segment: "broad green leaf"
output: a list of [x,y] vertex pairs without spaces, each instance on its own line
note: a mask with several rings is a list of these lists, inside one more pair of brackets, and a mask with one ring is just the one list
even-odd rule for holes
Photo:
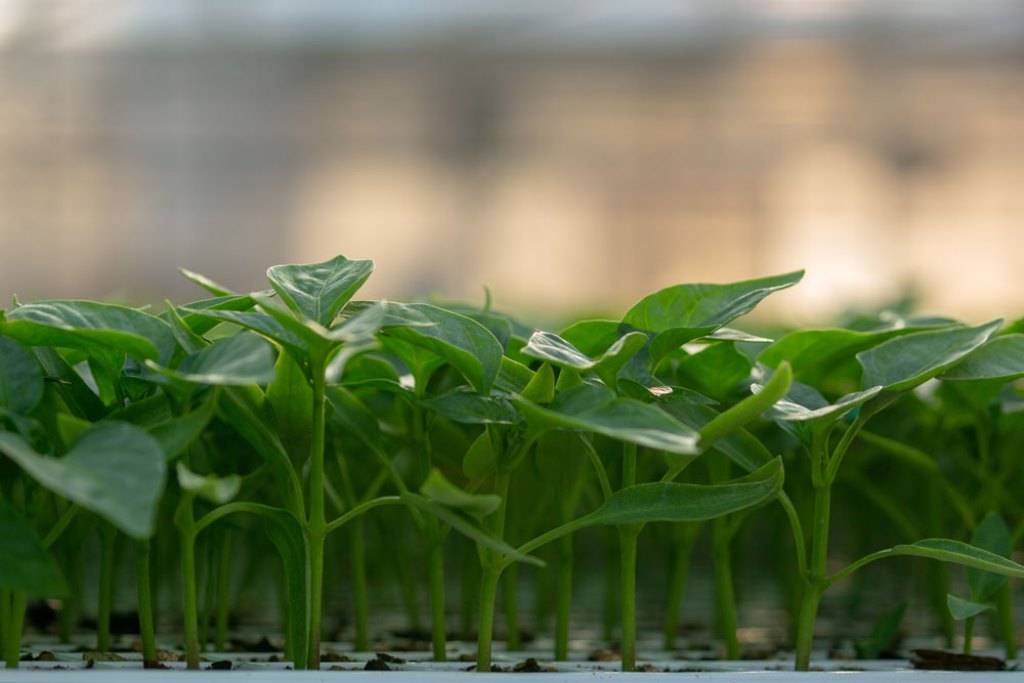
[[525,417],[536,427],[544,429],[567,429],[593,432],[627,442],[680,454],[696,454],[698,434],[654,405],[628,398],[618,398],[607,388],[592,384],[582,384],[563,393],[548,407],[541,407],[516,395],[513,400]]
[[547,404],[553,401],[556,393],[556,382],[554,372],[551,366],[547,363],[543,363],[534,374],[529,383],[524,387],[520,393],[526,399],[541,404]]
[[[173,315],[177,316],[190,331],[197,335],[204,335],[219,323],[215,319],[188,313],[193,310],[213,310],[246,311],[252,309],[255,304],[252,294],[243,295],[233,294],[197,300],[166,310],[162,316],[170,322],[169,317]],[[271,290],[266,290],[263,294],[270,294]]]
[[549,332],[537,331],[530,338],[522,353],[528,356],[542,360],[558,367],[581,371],[594,371],[607,384],[612,385],[619,370],[647,344],[647,335],[641,332],[629,332],[615,340],[603,351],[599,357],[593,358],[584,353],[562,337]]
[[185,357],[176,369],[164,368],[150,361],[146,364],[152,369],[168,377],[185,383],[226,386],[244,386],[270,383],[274,378],[274,349],[264,338],[251,332],[242,332],[216,341],[197,352]]
[[874,331],[862,331],[836,328],[796,330],[787,334],[764,349],[757,357],[758,362],[770,367],[775,367],[784,360],[790,363],[796,380],[814,386],[822,386],[829,375],[853,360],[856,354],[895,337],[922,331],[922,327],[908,326]]
[[427,350],[460,371],[475,389],[483,393],[489,391],[501,368],[503,350],[501,344],[487,328],[467,317],[429,304],[417,303],[405,304],[393,302],[381,302],[384,313],[383,334]]
[[289,354],[282,354],[278,357],[274,378],[267,388],[267,399],[272,409],[274,425],[277,432],[293,459],[300,460],[308,455],[312,430],[313,396],[312,388],[303,370]]
[[7,314],[7,319],[2,328],[3,333],[29,346],[51,346],[81,349],[91,354],[102,353],[108,357],[115,352],[125,353],[139,360],[151,359],[166,365],[177,347],[170,326],[162,320],[145,312],[123,306],[88,301],[68,300],[52,300],[23,305]]
[[[807,405],[806,396],[813,395],[803,391],[795,396],[791,394],[775,403],[772,409],[772,416],[777,419],[789,421],[805,421],[820,425],[827,424],[839,419],[848,412],[862,405],[882,392],[882,387],[876,386],[865,390],[846,395],[838,399],[833,403],[828,403],[821,399],[824,404],[817,404],[817,400],[811,405]],[[761,385],[754,385],[758,391]]]
[[498,458],[494,451],[491,437],[486,428],[473,442],[467,450],[463,458],[462,465],[463,473],[472,480],[480,480],[495,473],[498,465]]
[[909,390],[945,372],[987,341],[1000,325],[1002,321],[997,320],[975,327],[954,327],[916,333],[891,339],[856,355],[863,369],[862,387],[882,386],[887,392],[894,393]]
[[130,536],[146,539],[154,532],[156,511],[164,486],[166,471],[164,454],[158,442],[143,430],[127,423],[113,422],[98,423],[82,434],[63,458],[53,458],[36,453],[22,438],[10,433],[0,433],[0,449],[34,479],[53,492],[100,515]]
[[617,321],[596,319],[594,320],[585,320],[574,323],[562,330],[559,336],[582,353],[588,356],[597,356],[606,350],[630,329]]
[[525,365],[507,357],[502,357],[500,370],[494,384],[494,388],[510,393],[520,393],[529,385],[533,378],[535,373]]
[[0,407],[21,415],[27,415],[33,411],[42,399],[44,387],[42,370],[34,355],[12,339],[0,337]]
[[30,524],[7,503],[0,499],[0,585],[0,591],[21,591],[40,598],[60,598],[68,595],[68,587],[57,565]]
[[942,380],[963,381],[982,381],[995,380],[1008,381],[1024,377],[1024,334],[1010,334],[993,338],[978,348],[948,372],[942,375]]
[[209,399],[199,408],[179,417],[175,417],[148,427],[147,431],[159,443],[167,461],[171,462],[182,454],[201,435],[213,416],[216,405],[216,399]]
[[[972,545],[1003,557],[1010,558],[1013,548],[1012,533],[1001,516],[994,511],[988,513],[976,527],[971,538]],[[986,572],[968,568],[967,575],[972,600],[979,602],[990,600],[1006,583],[1006,577]]]
[[241,477],[235,474],[224,476],[218,476],[213,474],[201,475],[195,473],[182,463],[177,462],[177,480],[182,489],[195,496],[200,497],[216,505],[221,505],[229,501],[236,496],[241,486]]
[[912,544],[898,545],[891,549],[893,555],[921,557],[958,564],[1006,576],[1024,578],[1024,566],[1002,556],[960,541],[938,538],[931,538],[918,541]]
[[670,351],[691,340],[708,335],[737,318],[748,313],[770,294],[795,285],[803,276],[803,270],[780,275],[726,284],[685,284],[668,287],[643,298],[626,313],[622,321],[635,328],[659,334],[651,351],[652,361],[656,363]]
[[221,322],[231,323],[258,333],[278,343],[297,360],[301,362],[308,358],[310,349],[306,339],[285,327],[275,319],[266,313],[257,311],[239,311],[210,309],[206,310],[183,308],[188,314]]
[[288,307],[297,314],[329,329],[337,315],[373,272],[373,262],[368,260],[349,260],[340,255],[325,262],[310,264],[277,265],[268,269],[267,276],[272,286]]
[[959,620],[964,620],[978,615],[982,613],[993,609],[992,604],[981,603],[961,598],[952,594],[947,594],[947,608],[954,619]]
[[439,470],[434,467],[420,487],[420,493],[427,498],[450,508],[454,508],[476,517],[486,516],[497,510],[501,503],[501,498],[493,494],[474,494],[468,493],[447,480]]
[[433,398],[421,401],[421,405],[444,416],[453,421],[465,424],[516,424],[519,420],[518,413],[508,399],[498,396],[483,396],[474,392],[461,389],[457,389]]
[[696,353],[684,357],[676,365],[672,372],[676,381],[691,387],[709,396],[721,399],[731,395],[749,377],[752,365],[748,358],[737,350],[733,343],[716,343]]

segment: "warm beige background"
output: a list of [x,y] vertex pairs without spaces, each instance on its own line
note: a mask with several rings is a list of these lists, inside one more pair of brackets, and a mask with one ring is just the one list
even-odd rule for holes
[[193,293],[174,270],[183,264],[240,288],[258,287],[266,265],[287,260],[319,260],[339,252],[378,261],[368,293],[398,298],[432,294],[478,299],[486,283],[504,308],[542,314],[622,307],[649,290],[680,281],[736,279],[807,266],[806,283],[770,304],[769,310],[798,321],[821,320],[849,303],[879,303],[915,286],[923,308],[975,318],[1024,313],[1024,3],[995,0],[904,2],[797,0],[710,2],[523,2],[391,0],[379,3],[165,0],[65,2],[2,0],[0,4],[0,297],[113,296],[139,302]]

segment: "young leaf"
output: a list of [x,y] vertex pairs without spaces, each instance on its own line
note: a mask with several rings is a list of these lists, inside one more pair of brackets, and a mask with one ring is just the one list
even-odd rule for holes
[[66,300],[54,300],[22,305],[7,314],[7,319],[2,328],[3,333],[29,346],[48,346],[81,349],[89,353],[103,352],[108,355],[112,352],[122,352],[139,360],[152,359],[166,365],[177,347],[170,327],[163,320],[138,310],[122,306],[88,301]]
[[166,376],[179,381],[192,384],[235,386],[266,384],[274,379],[274,349],[265,339],[251,332],[241,332],[216,341],[199,351],[184,358],[176,369],[164,368],[148,360],[147,365],[152,369]]
[[178,482],[182,489],[194,495],[205,499],[217,505],[221,505],[228,502],[237,495],[241,485],[241,478],[234,474],[221,477],[213,474],[199,475],[191,471],[183,463],[177,462],[177,476]]
[[[971,538],[971,544],[977,547],[1006,558],[1010,557],[1013,549],[1012,534],[1001,515],[993,511],[988,513],[976,527]],[[974,569],[967,569],[967,575],[972,600],[979,602],[990,600],[1006,583],[1006,577]]]
[[912,544],[898,545],[892,548],[892,555],[897,555],[923,557],[940,561],[958,564],[1006,576],[1024,578],[1024,566],[1004,557],[966,543],[949,539],[932,538],[918,541]]
[[29,523],[8,504],[0,499],[0,555],[3,559],[0,563],[0,589],[7,591],[22,591],[36,597],[45,598],[60,598],[68,595],[68,587],[53,558],[44,547],[41,540]]
[[[383,334],[424,349],[459,370],[476,390],[482,393],[488,392],[493,384],[501,367],[503,352],[501,344],[487,328],[468,317],[428,304],[419,303],[405,304],[393,302],[381,302],[384,313]],[[415,368],[411,368],[419,381],[422,378]]]
[[641,332],[629,332],[615,340],[611,344],[598,358],[591,358],[561,337],[550,332],[538,331],[532,334],[527,344],[521,351],[525,355],[542,360],[558,367],[581,371],[594,371],[606,384],[613,385],[615,377],[620,369],[643,348],[647,341],[647,335]]
[[313,392],[305,373],[295,360],[288,354],[281,354],[277,360],[274,379],[267,388],[267,399],[272,409],[274,422],[277,433],[294,459],[300,460],[308,455],[309,451],[310,436],[312,432]]
[[606,387],[590,384],[582,384],[563,393],[548,407],[541,407],[516,395],[513,400],[525,417],[536,427],[544,429],[565,429],[589,431],[627,442],[684,455],[697,453],[697,433],[676,420],[654,405],[628,398],[618,398]]
[[313,321],[326,328],[330,328],[335,318],[345,305],[372,274],[374,266],[371,260],[349,260],[340,255],[325,262],[310,264],[277,265],[268,269],[267,276],[272,286],[288,307],[298,315]]
[[943,381],[983,381],[994,380],[1009,381],[1024,377],[1024,334],[1009,334],[991,339],[942,376]]
[[750,395],[734,405],[703,426],[699,433],[701,450],[706,449],[717,440],[739,429],[760,416],[789,391],[793,379],[788,363],[782,363],[772,375],[771,379],[756,393]]
[[876,386],[865,390],[848,394],[840,398],[833,403],[828,403],[821,399],[824,404],[809,406],[806,397],[813,395],[806,392],[797,395],[791,394],[780,400],[772,407],[772,416],[779,420],[808,422],[817,425],[825,425],[840,419],[847,413],[865,403],[881,393],[882,387]]
[[462,466],[463,472],[467,477],[473,480],[480,480],[495,473],[497,469],[498,459],[494,451],[491,437],[486,428],[473,442],[467,450],[463,458]]
[[487,516],[497,510],[501,503],[501,497],[491,494],[471,494],[464,491],[447,480],[438,469],[433,468],[420,487],[420,493],[427,498],[445,506],[461,510],[475,517]]
[[957,620],[964,620],[978,615],[986,611],[992,610],[993,606],[989,604],[977,602],[961,598],[952,594],[947,594],[947,606],[952,617]]
[[214,413],[216,405],[216,399],[210,398],[199,408],[179,417],[175,417],[147,427],[147,431],[159,443],[167,461],[171,462],[181,455],[198,438],[209,423]]
[[42,399],[44,387],[42,370],[34,355],[12,339],[0,337],[0,407],[23,416],[32,412]]
[[233,294],[231,290],[217,283],[211,279],[199,273],[183,268],[178,268],[179,272],[187,279],[215,296],[229,296]]
[[254,331],[278,343],[299,362],[304,362],[309,356],[310,347],[307,339],[286,328],[274,318],[264,312],[254,311],[239,311],[210,309],[206,310],[182,308],[191,315],[219,322],[231,323]]
[[127,534],[137,538],[146,538],[153,535],[157,505],[163,490],[166,473],[164,454],[156,440],[140,428],[121,422],[105,422],[94,425],[81,436],[63,458],[52,458],[37,453],[20,437],[11,433],[0,433],[0,450],[46,488],[102,516]]
[[862,387],[883,386],[887,392],[894,393],[909,390],[953,367],[966,356],[986,342],[1002,323],[999,319],[976,327],[954,327],[916,333],[892,339],[860,353],[856,356],[863,369]]

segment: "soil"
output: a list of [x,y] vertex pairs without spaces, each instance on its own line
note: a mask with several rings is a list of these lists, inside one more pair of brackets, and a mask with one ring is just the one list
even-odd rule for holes
[[1006,669],[1006,661],[997,657],[956,653],[934,649],[913,649],[914,657],[911,661],[914,669],[956,671],[1001,671]]

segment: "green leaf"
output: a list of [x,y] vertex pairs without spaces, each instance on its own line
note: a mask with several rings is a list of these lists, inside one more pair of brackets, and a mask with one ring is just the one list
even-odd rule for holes
[[280,322],[266,313],[255,311],[240,311],[211,309],[207,310],[183,308],[186,312],[192,315],[217,321],[231,323],[258,333],[278,343],[297,360],[301,362],[308,358],[310,347],[306,339],[293,331],[284,327]]
[[931,538],[918,541],[912,544],[894,546],[891,550],[893,555],[923,557],[940,561],[958,564],[1006,576],[1024,578],[1024,566],[1002,556],[960,541],[938,538]]
[[1000,325],[1002,321],[997,320],[975,327],[954,327],[916,333],[892,339],[856,355],[863,369],[862,387],[883,386],[887,392],[894,393],[909,390],[945,372],[987,341]]
[[268,269],[267,276],[275,290],[288,307],[298,315],[313,321],[326,328],[330,328],[335,318],[345,305],[372,274],[374,266],[371,260],[349,260],[340,255],[328,261],[311,264],[277,265]]
[[229,296],[233,294],[231,290],[217,283],[208,277],[184,268],[178,268],[179,272],[187,279],[215,296]]
[[221,505],[229,501],[236,496],[241,486],[241,477],[237,475],[218,476],[214,474],[199,475],[191,471],[183,463],[177,462],[177,476],[178,482],[182,489],[195,496],[203,498],[216,505]]
[[823,405],[806,406],[806,392],[795,396],[791,394],[775,403],[772,409],[772,416],[777,419],[788,421],[803,421],[818,425],[825,425],[837,420],[847,413],[877,396],[882,391],[882,387],[876,386],[865,390],[848,394],[840,398],[833,403],[828,403],[821,399]]
[[730,395],[750,376],[751,362],[746,356],[738,351],[733,343],[715,343],[696,353],[686,356],[680,360],[674,369],[674,376],[679,382],[691,387],[709,396],[721,399]]
[[82,434],[63,458],[47,457],[36,452],[23,440],[13,433],[0,433],[0,449],[26,472],[47,489],[100,515],[130,536],[145,539],[154,533],[156,511],[163,491],[166,474],[164,454],[158,442],[143,430],[127,423],[110,421],[97,424]]
[[44,387],[42,370],[34,355],[12,339],[0,337],[0,407],[24,416],[32,412],[42,399]]
[[1024,334],[1010,334],[993,338],[978,348],[948,372],[942,375],[942,379],[948,381],[985,381],[992,380],[1009,381],[1024,377]]
[[774,498],[782,488],[784,475],[781,458],[776,458],[760,468],[741,478],[720,484],[700,484],[665,482],[639,484],[616,491],[600,508],[580,519],[580,526],[628,524],[654,522],[684,522],[708,520],[762,504]]
[[471,494],[461,489],[446,479],[437,468],[433,468],[424,481],[420,488],[420,493],[427,498],[445,506],[458,509],[475,517],[480,517],[488,515],[496,511],[501,503],[501,498],[493,494]]
[[139,360],[151,359],[166,365],[176,349],[176,343],[170,326],[159,318],[129,307],[88,301],[66,300],[52,300],[23,305],[10,312],[2,328],[3,333],[29,346],[50,346],[80,349],[92,354],[101,354],[109,357],[112,352],[125,353]]
[[757,392],[750,395],[734,405],[703,426],[699,433],[701,450],[706,449],[723,437],[734,432],[759,417],[765,412],[790,389],[792,378],[791,372],[787,363],[783,363],[772,375],[768,382]]
[[[405,304],[393,302],[381,302],[384,314],[383,334],[423,349],[459,370],[478,392],[487,393],[493,384],[501,367],[503,351],[500,343],[486,327],[468,317],[428,304],[420,303]],[[402,361],[418,364],[422,362],[402,356]],[[415,367],[410,366],[419,381],[424,379]]]
[[41,540],[29,523],[8,504],[0,499],[0,558],[0,589],[7,591],[20,591],[39,598],[62,598],[69,594],[68,587],[53,558],[44,547]]
[[613,385],[615,377],[621,368],[647,344],[647,335],[641,332],[629,332],[615,339],[597,359],[587,355],[563,338],[550,332],[536,331],[531,336],[527,344],[521,351],[525,355],[542,360],[558,367],[581,371],[594,371],[606,384]]
[[560,332],[560,337],[584,354],[593,357],[602,353],[606,350],[630,329],[619,322],[611,320],[596,319],[576,322],[565,328]]
[[267,388],[267,399],[272,409],[274,424],[277,433],[293,458],[299,461],[307,456],[312,432],[313,392],[308,379],[300,366],[289,354],[281,354],[277,360],[275,378]]
[[495,380],[494,388],[510,393],[521,393],[530,383],[536,374],[525,365],[507,357],[501,358],[501,364],[499,373]]
[[198,439],[212,418],[216,405],[216,399],[210,399],[197,409],[179,417],[172,418],[148,427],[147,431],[159,443],[167,461],[171,462],[184,453],[189,446]]
[[[1012,533],[1000,514],[994,511],[988,513],[974,530],[971,540],[972,545],[1003,557],[1010,558],[1013,548]],[[972,600],[982,602],[990,599],[1006,584],[1006,577],[974,569],[967,569],[967,577]]]
[[[204,335],[219,323],[216,319],[188,313],[194,310],[213,310],[246,311],[252,309],[255,304],[253,296],[249,294],[243,295],[232,294],[227,296],[221,296],[193,301],[178,307],[168,308],[161,316],[170,323],[169,317],[176,316],[194,335]],[[268,290],[263,293],[273,293]]]
[[874,331],[861,331],[835,328],[798,330],[789,333],[765,348],[757,357],[757,361],[769,367],[775,367],[784,361],[789,362],[793,370],[795,380],[814,386],[822,386],[830,375],[853,359],[857,353],[878,345],[892,338],[922,331],[922,326],[897,328]]
[[[714,442],[713,449],[723,453],[746,472],[751,472],[768,463],[774,458],[762,442],[745,429],[740,428],[731,431]],[[707,424],[718,417],[720,413],[706,404],[695,402],[688,397],[675,392],[663,398],[659,403],[669,413],[691,428],[699,431]]]
[[206,385],[235,386],[266,384],[274,380],[274,349],[265,339],[251,332],[242,332],[216,341],[197,352],[186,356],[176,369],[162,367],[148,360],[147,366],[163,375],[185,383]]
[[952,594],[947,594],[947,606],[952,617],[957,620],[964,620],[978,615],[986,611],[993,610],[993,606],[989,604],[977,602],[961,598]]
[[508,399],[498,396],[483,396],[474,392],[461,389],[457,389],[431,399],[421,401],[421,405],[444,416],[453,421],[465,424],[516,424],[519,420],[518,413]]
[[520,393],[525,398],[536,403],[545,404],[549,403],[554,400],[556,389],[556,384],[554,372],[549,364],[543,363],[540,368],[536,371],[528,384],[524,387]]
[[726,284],[684,284],[668,287],[643,298],[626,313],[622,321],[638,329],[665,335],[664,339],[656,342],[659,348],[652,352],[655,361],[670,349],[697,338],[708,335],[737,318],[748,313],[770,294],[795,285],[803,276],[803,270],[780,275]]
[[560,394],[549,407],[541,407],[516,395],[512,400],[532,425],[544,429],[567,429],[593,432],[627,442],[680,454],[696,454],[698,434],[655,406],[635,399],[616,397],[613,392],[605,387],[592,384],[582,384]]
[[480,480],[493,474],[497,471],[498,459],[494,451],[491,436],[486,428],[473,442],[467,450],[463,458],[462,465],[463,473],[472,480]]

